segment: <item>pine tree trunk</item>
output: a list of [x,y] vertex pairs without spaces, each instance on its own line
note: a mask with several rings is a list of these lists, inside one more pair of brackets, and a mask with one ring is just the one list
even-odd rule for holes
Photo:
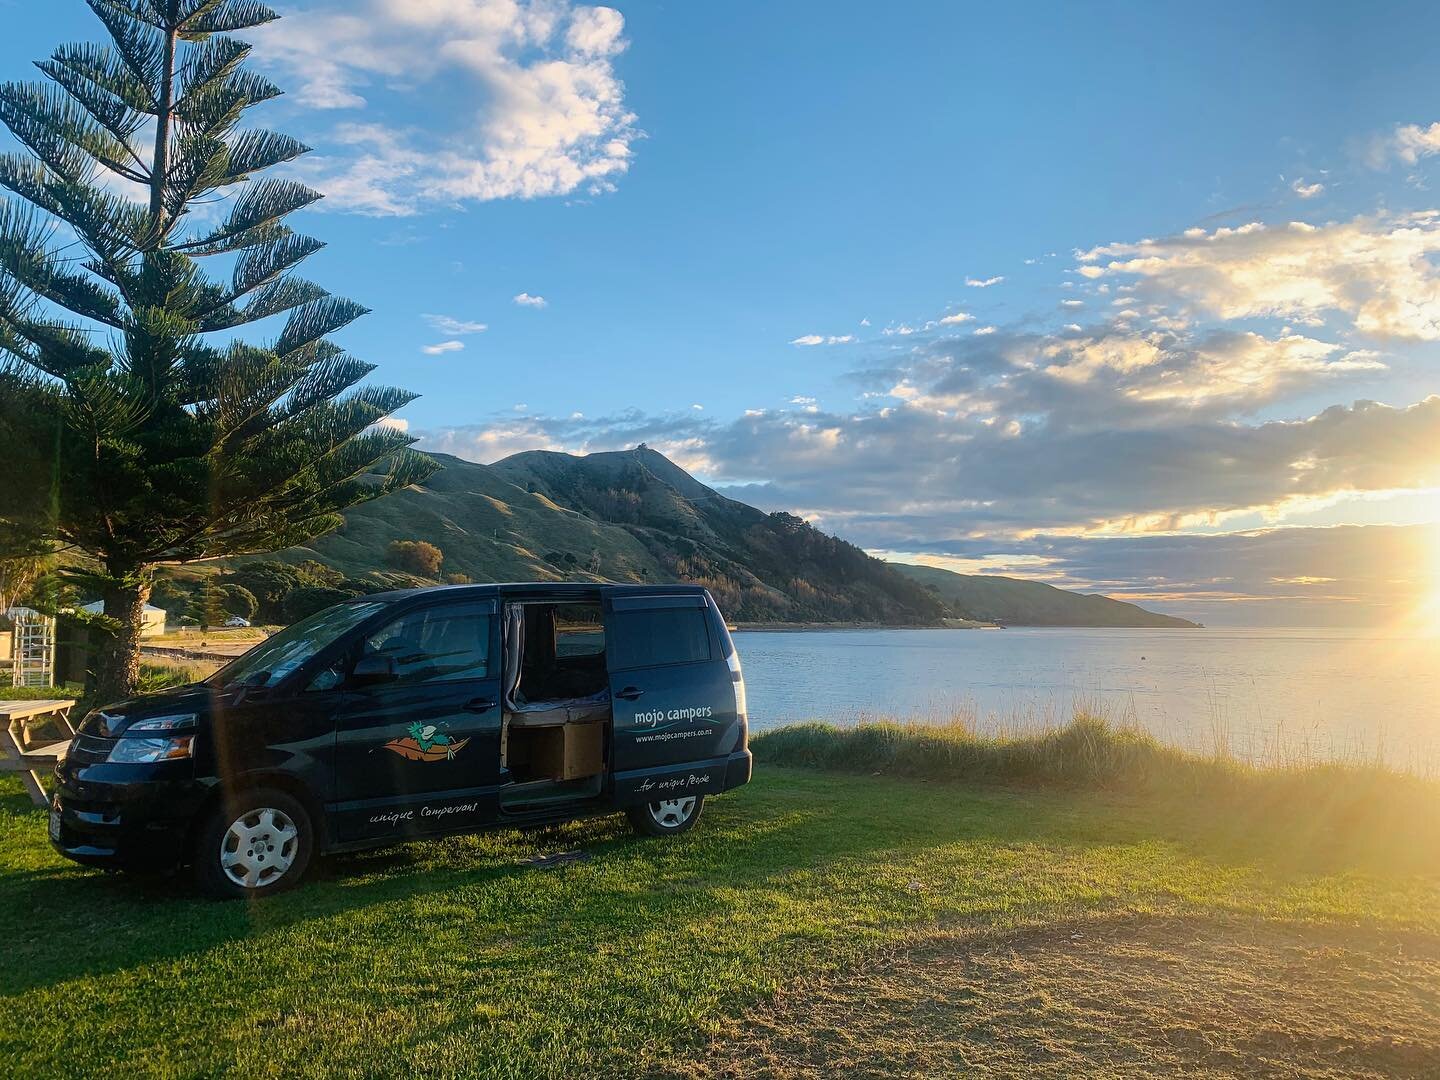
[[98,639],[94,657],[93,682],[87,692],[103,702],[110,702],[133,696],[138,690],[140,662],[140,639],[145,605],[150,595],[152,579],[148,568],[140,571],[120,574],[112,573],[111,581],[103,591],[103,613],[121,624],[114,635],[95,630]]

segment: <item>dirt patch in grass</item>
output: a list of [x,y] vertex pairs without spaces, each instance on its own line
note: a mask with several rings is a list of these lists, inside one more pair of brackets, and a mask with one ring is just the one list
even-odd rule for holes
[[1327,1077],[1440,1076],[1440,939],[1428,935],[1238,920],[1090,920],[1000,936],[942,936],[875,958],[856,970],[786,987],[768,1007],[750,1014],[673,1075],[694,1078],[769,1077],[773,1078],[995,1076],[1151,1076],[1159,1074]]

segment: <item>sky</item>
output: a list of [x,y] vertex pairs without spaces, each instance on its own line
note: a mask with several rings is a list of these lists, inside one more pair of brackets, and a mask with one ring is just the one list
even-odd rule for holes
[[[1314,625],[1436,619],[1440,547],[1440,11],[1435,4],[751,4],[627,3],[608,8],[559,0],[306,0],[251,37],[256,66],[288,91],[252,115],[314,147],[292,170],[327,196],[296,223],[329,245],[306,265],[307,276],[374,309],[338,339],[378,368],[375,378],[422,395],[397,416],[423,447],[486,463],[522,449],[610,450],[646,442],[735,498],[794,513],[885,558],[1043,579],[1221,625]],[[100,26],[81,2],[1,3],[0,72],[17,79],[61,41],[96,39]]]

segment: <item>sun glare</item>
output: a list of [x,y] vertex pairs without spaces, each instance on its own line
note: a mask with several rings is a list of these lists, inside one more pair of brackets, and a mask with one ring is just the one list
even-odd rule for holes
[[1416,613],[1419,628],[1428,635],[1440,638],[1440,496],[1436,497],[1436,519],[1429,529],[1429,541],[1425,549],[1428,554],[1426,572],[1422,580],[1422,593]]

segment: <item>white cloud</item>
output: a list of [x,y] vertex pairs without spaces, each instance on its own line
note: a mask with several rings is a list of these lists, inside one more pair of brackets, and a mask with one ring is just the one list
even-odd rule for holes
[[823,344],[825,339],[822,335],[814,334],[806,334],[791,340],[789,343],[796,346],[801,346],[805,347],[816,346]]
[[525,417],[514,417],[480,426],[437,430],[424,433],[424,449],[433,452],[450,453],[467,459],[484,463],[492,462],[516,453],[534,450],[563,451],[567,445],[545,431],[538,428]]
[[1044,340],[1036,349],[1012,352],[1012,359],[1071,386],[1105,380],[1106,390],[1130,402],[1170,402],[1191,406],[1215,403],[1237,404],[1252,408],[1285,392],[1325,378],[1386,369],[1374,352],[1349,349],[1293,333],[1272,339],[1253,332],[1215,332],[1196,340],[1171,333],[1151,332],[1136,334],[1121,330],[1074,338]]
[[700,411],[704,411],[704,404],[695,403],[690,406],[691,410]]
[[1060,301],[1060,306],[1069,309],[1077,309],[1084,306],[1084,301],[1076,299],[1066,299]]
[[[356,3],[292,12],[277,23],[251,32],[260,58],[299,82],[290,99],[313,110],[366,110],[366,116],[404,116],[404,122],[343,124],[313,141],[343,151],[304,159],[296,170],[327,195],[326,206],[377,215],[414,213],[429,206],[513,197],[526,198],[610,190],[629,167],[633,143],[640,135],[614,68],[614,57],[625,48],[623,16],[613,9],[559,0],[360,0]],[[446,108],[433,108],[437,96]]]
[[486,324],[474,321],[457,319],[447,315],[426,313],[421,316],[431,327],[442,333],[453,335],[468,335],[484,332],[488,328]]
[[967,277],[965,280],[965,286],[976,288],[988,288],[1006,281],[1004,275],[998,275],[989,278],[979,279]]
[[1418,163],[1419,159],[1440,153],[1440,121],[1425,127],[1415,124],[1400,125],[1395,130],[1389,142],[1388,148],[1402,161],[1411,165]]
[[831,345],[851,343],[855,341],[855,336],[850,334],[825,336],[817,334],[808,334],[791,340],[788,344],[804,347],[810,347],[822,345]]
[[403,418],[388,416],[377,420],[373,426],[403,433],[408,432],[409,428],[409,421]]
[[1296,221],[1276,228],[1257,223],[1207,232],[1200,228],[1166,239],[1105,245],[1079,254],[1083,277],[1131,276],[1144,285],[1153,299],[1178,302],[1224,319],[1274,317],[1314,325],[1333,313],[1347,317],[1357,330],[1380,337],[1440,340],[1440,281],[1430,260],[1440,249],[1440,212],[1427,211],[1405,215],[1379,215],[1319,226]]
[[464,350],[464,342],[457,340],[448,340],[434,344],[423,346],[421,351],[428,355],[439,355]]
[[992,325],[977,327],[972,333],[977,336],[985,336],[997,333],[997,327]]
[[622,37],[624,26],[623,16],[615,9],[604,7],[584,7],[577,9],[566,32],[566,41],[572,51],[580,55],[599,56],[611,56],[626,47]]
[[539,308],[543,308],[548,305],[548,301],[542,296],[529,294],[526,292],[521,292],[513,297],[513,303],[520,306]]
[[975,319],[974,315],[963,312],[959,312],[945,316],[938,321],[942,325],[958,325]]
[[1303,178],[1296,178],[1290,185],[1292,191],[1301,199],[1311,199],[1323,193],[1325,189],[1324,184],[1319,182],[1306,183]]

